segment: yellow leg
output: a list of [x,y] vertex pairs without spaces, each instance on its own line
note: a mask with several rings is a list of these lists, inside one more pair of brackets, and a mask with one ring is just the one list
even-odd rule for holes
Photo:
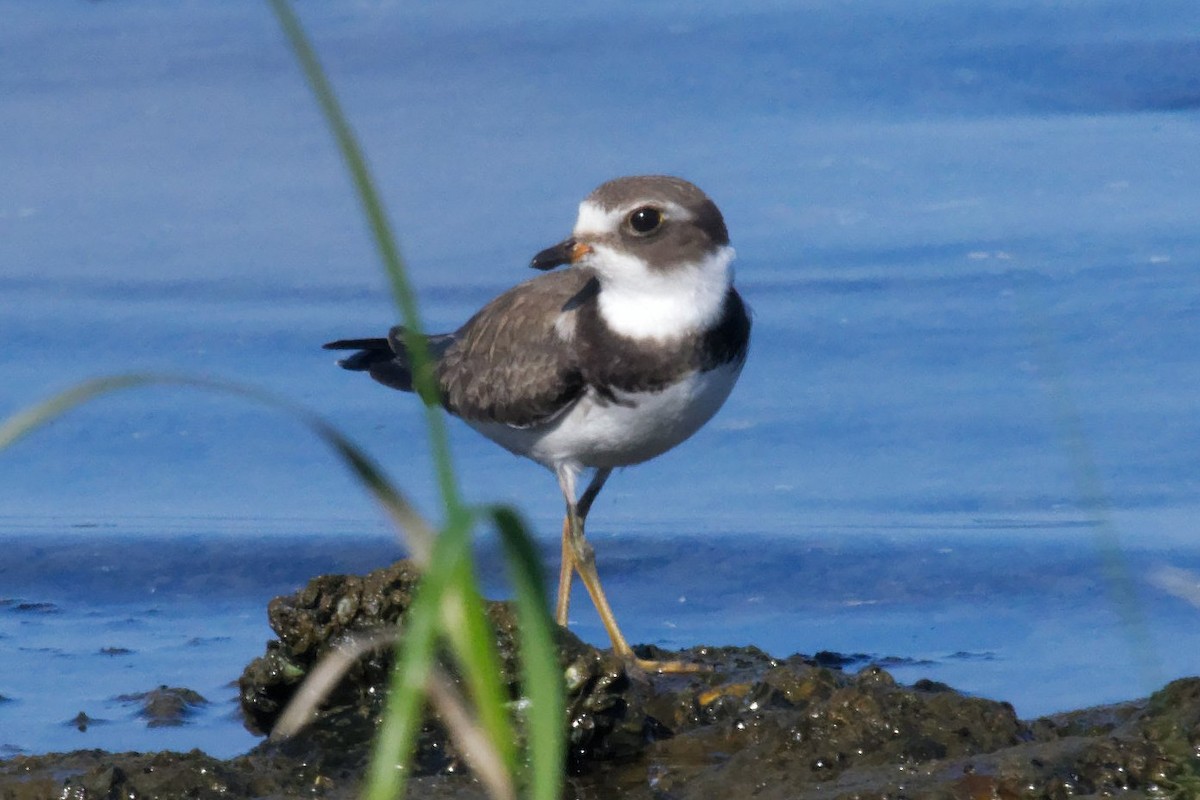
[[703,665],[680,661],[657,661],[637,658],[620,629],[602,586],[595,565],[594,550],[583,536],[582,521],[576,517],[577,529],[572,531],[571,544],[575,566],[590,596],[610,639],[614,652],[626,661],[647,672],[668,673],[684,673],[706,671]]
[[602,586],[595,564],[594,550],[586,540],[584,533],[584,521],[591,506],[611,471],[599,470],[577,504],[574,495],[574,474],[560,469],[558,475],[568,507],[563,530],[562,564],[560,568],[559,591],[555,618],[561,626],[566,624],[572,573],[577,570],[589,594],[611,641],[614,652],[628,663],[648,672],[665,672],[676,673],[705,671],[702,665],[679,661],[655,661],[637,658],[620,629]]
[[570,542],[571,528],[569,515],[563,520],[561,557],[555,616],[556,623],[562,627],[567,627],[568,621],[571,586],[575,568],[573,553]]

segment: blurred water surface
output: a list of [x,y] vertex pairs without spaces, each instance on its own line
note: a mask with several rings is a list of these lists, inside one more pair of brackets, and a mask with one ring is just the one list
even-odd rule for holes
[[[869,2],[453,5],[366,1],[302,4],[301,11],[367,151],[398,227],[430,327],[449,330],[497,292],[529,276],[528,257],[568,233],[578,201],[599,182],[624,173],[675,172],[705,187],[725,212],[738,252],[738,284],[756,312],[753,351],[740,385],[719,417],[685,446],[610,482],[589,525],[631,638],[680,647],[700,642],[756,644],[779,653],[833,649],[933,663],[898,667],[902,680],[928,675],[1013,702],[1023,715],[1124,698],[1200,667],[1194,608],[1180,598],[1194,572],[1200,501],[1200,112],[1200,9],[1195,3]],[[231,2],[5,2],[0,54],[0,414],[91,376],[125,370],[181,370],[252,382],[313,406],[373,451],[422,508],[437,505],[416,404],[334,367],[321,342],[382,331],[395,317],[344,171],[265,5]],[[114,396],[64,418],[0,456],[0,662],[0,748],[163,747],[112,696],[180,682],[221,701],[168,745],[244,750],[225,685],[267,638],[262,602],[320,571],[369,568],[397,554],[382,520],[321,446],[290,421],[218,396],[159,389]],[[553,549],[560,503],[551,477],[455,425],[454,450],[470,498],[517,503]],[[113,720],[81,734],[60,724],[80,710]],[[596,642],[604,636],[582,604],[577,629]],[[110,645],[137,655],[96,655]]]

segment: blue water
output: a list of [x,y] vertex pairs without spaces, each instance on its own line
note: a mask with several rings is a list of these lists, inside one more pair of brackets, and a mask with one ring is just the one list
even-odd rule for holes
[[[631,638],[676,645],[730,640],[782,652],[837,649],[936,661],[922,673],[1012,701],[1024,715],[1119,699],[1200,667],[1195,608],[1163,588],[1165,570],[1195,566],[1200,490],[1200,9],[1195,3],[873,2],[613,4],[432,5],[367,1],[302,5],[303,16],[363,142],[400,233],[430,328],[451,329],[498,291],[529,276],[528,257],[568,233],[579,198],[615,174],[671,172],[693,179],[723,207],[738,253],[738,284],[755,310],[755,341],[741,384],[717,419],[685,446],[610,482],[590,523]],[[335,151],[266,7],[248,2],[5,3],[0,56],[0,415],[94,375],[130,370],[188,371],[254,383],[312,406],[368,446],[422,509],[437,507],[416,406],[334,366],[320,342],[381,331],[395,318],[355,201]],[[343,550],[359,569],[386,561],[387,526],[343,470],[296,423],[234,400],[175,389],[117,395],[72,414],[0,455],[0,539],[89,542],[113,554],[129,539],[167,548],[196,536],[224,538],[287,564],[295,533]],[[7,560],[0,581],[0,696],[0,745],[30,751],[69,746],[162,746],[104,697],[180,682],[222,701],[170,745],[243,750],[225,686],[268,637],[261,603],[325,567],[281,573],[214,601],[153,602],[122,579],[110,591],[66,596],[62,564],[29,570]],[[552,550],[560,504],[550,476],[454,426],[454,452],[470,497],[519,504]],[[80,677],[116,638],[98,633],[127,619],[143,624],[134,659],[102,662],[129,679]],[[59,724],[81,710],[114,720],[82,734]],[[175,580],[205,581],[204,561],[176,563]],[[58,613],[12,612],[18,602],[54,602]],[[577,629],[604,640],[583,605]],[[690,559],[707,551],[728,582]],[[938,556],[966,552],[977,574]],[[192,639],[208,642],[211,656],[196,660]],[[1119,598],[1130,588],[1147,622]],[[1131,585],[1104,570],[1114,560]]]

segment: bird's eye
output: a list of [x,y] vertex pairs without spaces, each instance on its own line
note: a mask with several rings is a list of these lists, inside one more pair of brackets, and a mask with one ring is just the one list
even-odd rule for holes
[[635,209],[628,217],[628,224],[635,233],[641,235],[647,235],[655,231],[661,226],[663,219],[662,213],[659,209],[649,206]]

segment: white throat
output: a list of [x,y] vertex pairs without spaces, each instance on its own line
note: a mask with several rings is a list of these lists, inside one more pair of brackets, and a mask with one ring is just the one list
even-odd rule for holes
[[732,280],[731,262],[736,254],[731,246],[724,246],[697,263],[677,266],[665,271],[651,269],[639,258],[614,251],[602,245],[596,247],[589,264],[599,275],[601,290],[597,298],[599,311],[606,324],[616,333],[630,338],[667,340],[709,329],[720,320],[726,296]]

